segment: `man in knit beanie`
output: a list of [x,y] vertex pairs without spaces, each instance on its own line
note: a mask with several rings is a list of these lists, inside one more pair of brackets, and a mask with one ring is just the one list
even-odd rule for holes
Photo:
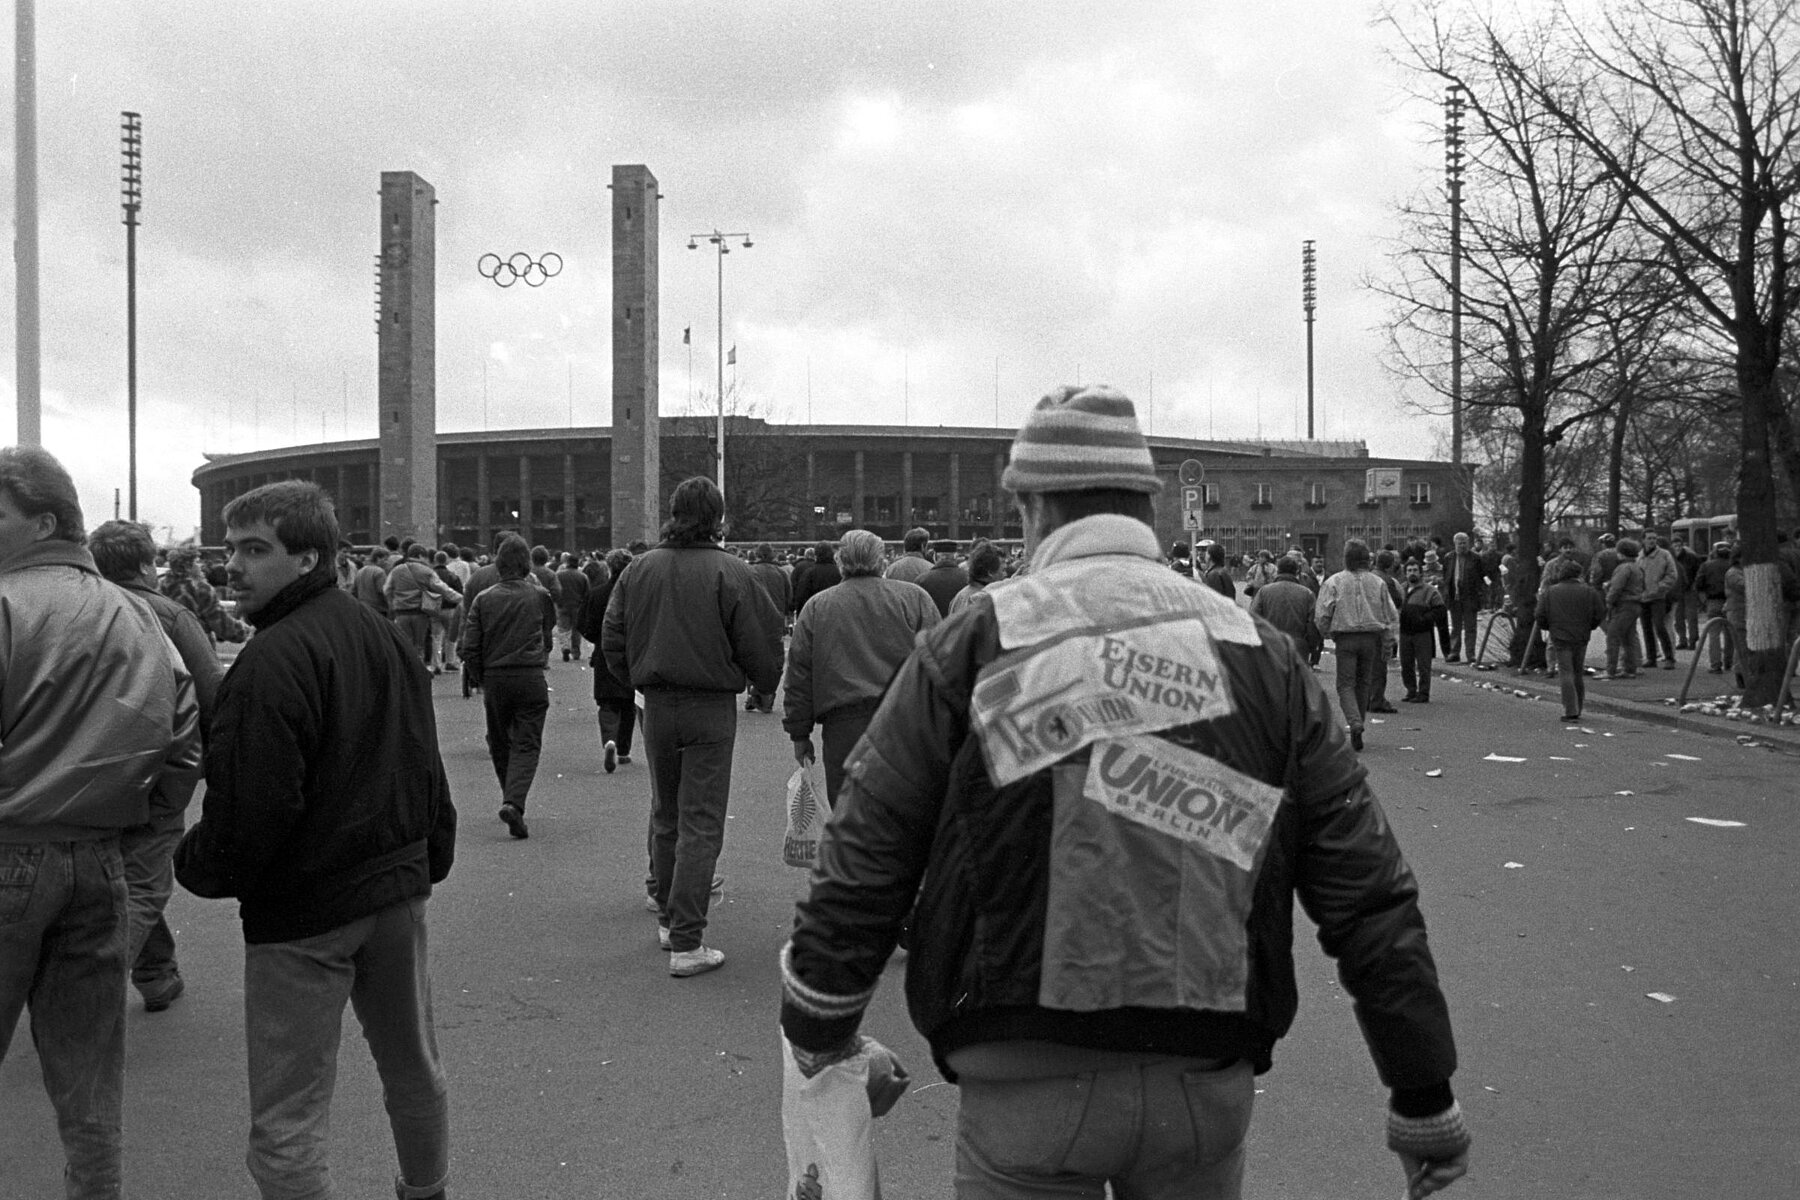
[[[908,1007],[942,1074],[961,1088],[956,1195],[1028,1198],[1101,1192],[1150,1198],[1239,1198],[1254,1083],[1297,1012],[1290,918],[1296,894],[1339,963],[1379,1073],[1391,1091],[1386,1133],[1416,1198],[1445,1187],[1465,1173],[1470,1139],[1450,1086],[1456,1050],[1418,904],[1417,885],[1359,763],[1293,640],[1209,588],[1167,570],[1153,528],[1160,477],[1127,396],[1100,386],[1060,388],[1042,399],[1020,427],[1002,480],[1021,510],[1030,571],[990,587],[919,639],[846,766],[845,781],[783,961],[782,1023],[797,1081],[831,1069],[886,1078],[892,1055],[858,1030],[903,927],[909,926]],[[1076,1131],[1062,1118],[1072,1104],[1114,1116]]]

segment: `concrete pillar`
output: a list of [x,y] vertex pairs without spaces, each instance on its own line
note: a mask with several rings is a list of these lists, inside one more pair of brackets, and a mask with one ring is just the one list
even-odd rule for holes
[[641,538],[652,545],[658,541],[664,503],[660,493],[658,234],[659,189],[656,178],[643,165],[615,165],[612,170],[612,336],[611,541],[620,546]]
[[997,539],[1003,536],[1004,531],[1006,508],[1001,483],[1007,456],[1002,452],[996,452],[993,457],[992,487],[990,491],[991,503],[991,519],[992,527],[990,536]]
[[961,496],[960,473],[960,453],[952,451],[948,456],[948,496],[947,501],[949,510],[948,537],[961,538]]
[[438,520],[435,415],[435,199],[432,186],[410,170],[381,173],[380,204],[380,287],[378,343],[379,453],[381,484],[374,510],[377,541],[390,534],[435,543]]
[[578,551],[575,512],[575,485],[574,454],[565,452],[563,459],[564,538],[564,550],[571,551]]
[[816,485],[816,469],[815,452],[809,450],[806,454],[806,477],[805,512],[802,523],[802,528],[809,540],[816,538],[819,522],[819,516],[815,510],[818,505]]
[[491,504],[487,453],[483,452],[477,455],[477,502],[476,528],[479,545],[476,547],[478,554],[489,551],[492,545],[492,531],[490,521],[490,508]]
[[853,490],[851,511],[853,524],[860,528],[864,523],[865,456],[863,451],[858,450],[854,452]]
[[517,521],[519,532],[529,546],[534,541],[531,529],[531,512],[532,480],[529,454],[521,453],[518,458],[518,469],[519,515]]
[[914,493],[913,472],[914,461],[912,451],[906,451],[902,453],[901,470],[901,489],[898,518],[903,533],[914,524],[913,517]]

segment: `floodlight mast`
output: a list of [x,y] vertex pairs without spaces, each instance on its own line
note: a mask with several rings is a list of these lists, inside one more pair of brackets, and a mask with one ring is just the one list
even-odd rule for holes
[[725,492],[724,399],[723,370],[726,352],[723,337],[723,257],[730,252],[729,239],[741,239],[742,249],[752,248],[753,244],[749,234],[744,232],[724,233],[715,228],[711,231],[690,234],[687,249],[698,249],[700,239],[704,239],[717,249],[717,272],[717,409],[715,447],[716,483],[722,496]]

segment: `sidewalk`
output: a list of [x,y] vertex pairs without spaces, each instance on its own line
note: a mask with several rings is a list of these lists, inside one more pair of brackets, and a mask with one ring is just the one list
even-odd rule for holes
[[[1685,705],[1677,703],[1695,653],[1687,649],[1676,652],[1676,669],[1642,668],[1635,679],[1607,680],[1603,639],[1596,635],[1588,645],[1585,711],[1600,712],[1719,737],[1800,753],[1800,715],[1790,703],[1777,724],[1766,710],[1737,710],[1731,674],[1711,675],[1704,660],[1694,674]],[[1440,678],[1455,680],[1477,688],[1519,696],[1536,696],[1560,704],[1560,681],[1537,672],[1521,674],[1510,667],[1448,663],[1440,659],[1432,665]],[[1504,651],[1488,646],[1487,659],[1503,658]]]

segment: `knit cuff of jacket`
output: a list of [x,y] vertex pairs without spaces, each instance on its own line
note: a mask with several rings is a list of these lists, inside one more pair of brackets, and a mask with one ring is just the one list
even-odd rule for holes
[[1393,1151],[1427,1161],[1439,1161],[1456,1157],[1467,1152],[1472,1140],[1459,1105],[1453,1101],[1450,1107],[1431,1117],[1405,1117],[1391,1110],[1388,1116],[1387,1145]]
[[781,1023],[784,1032],[797,1053],[818,1054],[839,1051],[847,1041],[853,1045],[863,1014],[874,995],[874,987],[855,994],[839,995],[822,991],[801,980],[792,965],[793,946],[791,941],[784,945],[780,958],[783,992]]

